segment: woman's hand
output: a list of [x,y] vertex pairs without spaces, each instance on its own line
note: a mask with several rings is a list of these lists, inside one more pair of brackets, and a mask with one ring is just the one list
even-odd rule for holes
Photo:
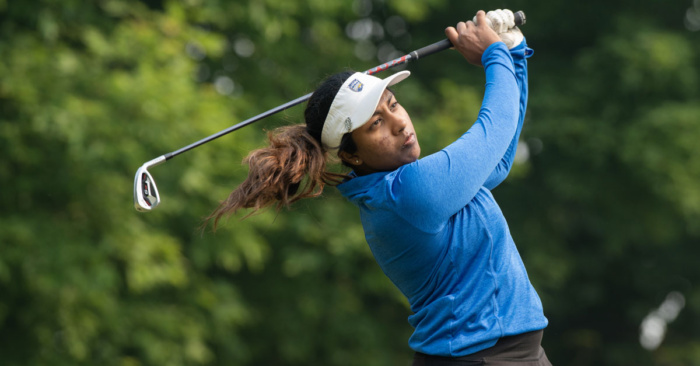
[[475,65],[481,66],[481,58],[485,50],[492,44],[501,40],[497,33],[488,26],[488,22],[484,11],[480,10],[476,16],[478,26],[472,21],[462,22],[458,23],[456,27],[448,27],[445,31],[445,33],[454,46],[465,58],[469,62]]
[[[498,9],[486,12],[487,23],[499,36],[509,49],[512,49],[522,43],[524,36],[515,23],[515,15],[510,9]],[[473,20],[475,24],[479,24],[475,15]]]

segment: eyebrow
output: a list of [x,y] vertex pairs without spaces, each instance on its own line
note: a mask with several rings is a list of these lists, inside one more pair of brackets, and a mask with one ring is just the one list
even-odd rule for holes
[[[387,96],[383,96],[381,100],[380,98],[380,103],[377,105],[381,104],[382,101],[386,100],[386,104],[389,105],[393,96],[394,96],[393,91],[392,93],[390,89],[389,91],[387,88],[388,94],[385,95]],[[381,113],[379,112],[375,110],[375,111],[372,116],[373,118],[376,114],[377,115]]]

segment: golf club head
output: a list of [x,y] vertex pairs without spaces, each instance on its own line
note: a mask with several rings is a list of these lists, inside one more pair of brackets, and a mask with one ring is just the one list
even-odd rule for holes
[[156,184],[148,170],[146,164],[137,170],[134,183],[134,206],[137,211],[145,212],[150,211],[157,207],[160,202],[160,198]]

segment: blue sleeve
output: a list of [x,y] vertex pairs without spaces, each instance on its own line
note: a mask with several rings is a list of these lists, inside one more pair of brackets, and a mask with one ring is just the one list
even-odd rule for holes
[[499,162],[506,153],[518,127],[519,101],[520,94],[512,58],[504,43],[496,41],[483,53],[482,58],[486,76],[486,84],[483,102],[477,119],[469,130],[453,143],[440,151],[399,168],[389,190],[397,213],[423,231],[434,232],[440,230],[450,217],[468,204],[476,194]]
[[519,45],[511,49],[510,53],[514,63],[515,73],[520,93],[520,99],[518,125],[516,132],[505,154],[494,170],[484,184],[487,189],[491,190],[501,183],[508,175],[512,166],[516,153],[520,134],[522,129],[527,106],[528,94],[528,82],[527,59],[533,55],[533,50],[527,47],[525,38]]

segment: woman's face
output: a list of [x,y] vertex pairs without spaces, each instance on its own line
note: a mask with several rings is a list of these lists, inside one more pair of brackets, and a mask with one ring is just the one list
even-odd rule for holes
[[420,153],[420,148],[415,131],[408,113],[397,101],[392,92],[387,89],[383,94],[373,116],[363,125],[352,132],[352,137],[357,147],[357,151],[353,155],[346,152],[340,152],[340,158],[355,167],[355,171],[361,175],[382,171],[392,171],[403,165],[418,160]]

